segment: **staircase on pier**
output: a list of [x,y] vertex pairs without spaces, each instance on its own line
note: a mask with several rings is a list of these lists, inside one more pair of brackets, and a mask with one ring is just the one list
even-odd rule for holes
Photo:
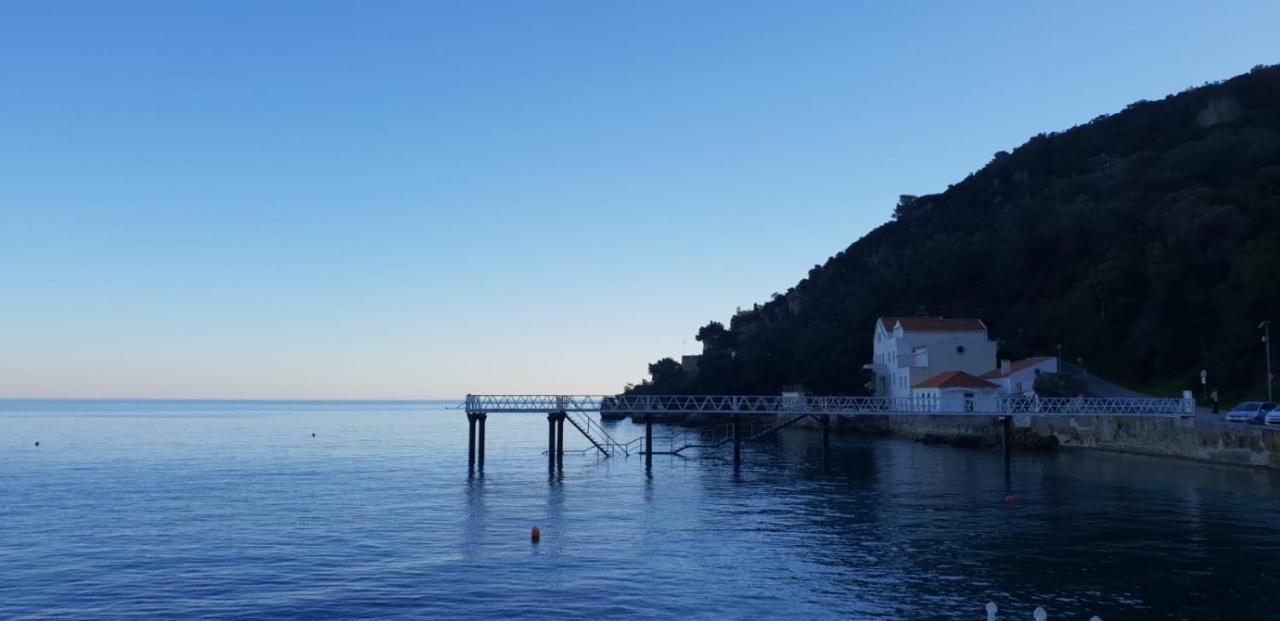
[[572,411],[564,411],[565,419],[585,437],[598,452],[601,456],[608,457],[619,455],[630,455],[629,445],[618,442],[598,423],[585,413]]

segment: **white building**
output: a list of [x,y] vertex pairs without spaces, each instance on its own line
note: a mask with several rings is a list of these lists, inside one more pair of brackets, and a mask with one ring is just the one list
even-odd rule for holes
[[916,384],[912,387],[913,407],[924,411],[945,411],[968,412],[998,411],[998,405],[989,398],[1000,396],[1000,386],[963,371],[946,371]]
[[945,372],[961,371],[975,377],[996,368],[996,343],[989,339],[985,325],[980,319],[951,319],[935,317],[880,318],[876,323],[873,345],[874,357],[873,363],[867,366],[875,373],[874,395],[882,397],[912,397],[912,387]]
[[990,371],[980,376],[980,378],[1000,386],[1000,394],[1014,396],[1025,395],[1029,396],[1033,395],[1035,377],[1042,373],[1058,373],[1058,367],[1057,358],[1042,356],[1028,358],[1016,361],[1002,360],[999,368]]

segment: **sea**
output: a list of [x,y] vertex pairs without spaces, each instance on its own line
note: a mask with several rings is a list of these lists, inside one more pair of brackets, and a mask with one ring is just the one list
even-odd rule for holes
[[[985,604],[995,602],[1000,619],[1028,619],[1042,606],[1050,619],[1238,620],[1280,619],[1280,476],[1272,472],[1078,449],[1014,454],[1007,465],[998,450],[928,446],[900,439],[833,436],[826,469],[817,432],[789,428],[747,443],[736,469],[728,448],[655,456],[650,468],[638,454],[601,458],[573,428],[566,426],[567,453],[560,468],[548,459],[545,415],[490,414],[483,473],[467,468],[467,418],[457,402],[95,401],[0,401],[0,619],[986,619]],[[605,426],[621,442],[642,435],[643,427],[624,420]],[[659,427],[657,449],[679,430]]]

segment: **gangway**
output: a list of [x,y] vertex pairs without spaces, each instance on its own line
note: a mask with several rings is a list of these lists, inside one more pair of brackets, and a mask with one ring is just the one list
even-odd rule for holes
[[601,456],[630,455],[640,438],[624,443],[618,442],[589,414],[607,412],[641,418],[645,425],[642,451],[646,464],[651,464],[653,449],[653,416],[681,415],[696,417],[727,416],[731,419],[729,436],[716,442],[673,446],[665,453],[676,454],[691,448],[713,448],[733,443],[735,464],[739,461],[742,438],[741,419],[751,417],[785,418],[746,438],[752,439],[812,417],[821,425],[825,460],[830,423],[833,417],[902,416],[925,416],[994,417],[1002,422],[1006,458],[1009,445],[1009,425],[1011,418],[1093,416],[1117,416],[1173,419],[1195,415],[1195,402],[1189,395],[1182,398],[1042,398],[1034,396],[991,396],[959,398],[903,398],[789,395],[512,395],[467,395],[464,406],[470,425],[469,465],[483,468],[485,424],[489,413],[546,413],[549,423],[548,459],[560,461],[564,451],[563,427],[566,420],[584,436]]

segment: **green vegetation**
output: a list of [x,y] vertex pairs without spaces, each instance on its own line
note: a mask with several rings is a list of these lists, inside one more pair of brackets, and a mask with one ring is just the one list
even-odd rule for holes
[[1085,393],[1086,387],[1084,379],[1077,374],[1055,373],[1041,373],[1036,376],[1033,389],[1036,394],[1043,397],[1052,397],[1067,398],[1079,396]]
[[1280,65],[1153,101],[1143,101],[1064,132],[1038,135],[1011,152],[998,152],[990,163],[939,195],[902,196],[892,219],[814,269],[791,289],[733,318],[728,328],[714,321],[697,331],[705,350],[697,374],[685,373],[676,361],[667,358],[650,366],[652,379],[628,390],[657,393],[774,393],[797,384],[815,393],[858,394],[866,391],[862,365],[870,361],[872,324],[877,317],[921,314],[984,318],[1005,357],[1054,353],[1061,343],[1065,359],[1083,358],[1089,370],[1124,383],[1198,387],[1198,369],[1207,368],[1219,389],[1244,394],[1262,389],[1262,351],[1257,325],[1264,318],[1280,320]]

